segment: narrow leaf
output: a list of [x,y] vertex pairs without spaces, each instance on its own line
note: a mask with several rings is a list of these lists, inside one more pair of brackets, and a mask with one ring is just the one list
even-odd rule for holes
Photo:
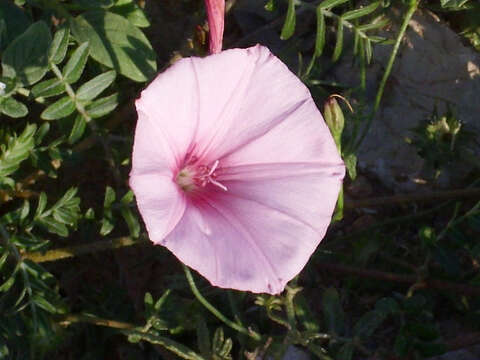
[[0,105],[0,109],[2,113],[12,118],[18,118],[26,116],[28,113],[28,108],[22,103],[18,101],[11,97],[8,97],[3,100]]
[[78,114],[75,119],[75,121],[72,129],[69,136],[68,140],[69,144],[73,144],[81,138],[85,130],[86,126],[86,122],[84,118],[81,114]]
[[356,30],[363,32],[370,30],[379,29],[384,27],[390,23],[389,19],[382,16],[379,16],[379,17],[375,19],[370,23],[358,26]]
[[320,7],[317,7],[316,11],[317,19],[317,30],[316,35],[315,50],[314,55],[315,57],[319,57],[323,52],[324,47],[325,43],[325,19],[322,12]]
[[337,39],[334,51],[332,57],[332,61],[334,62],[338,60],[342,52],[343,46],[343,23],[342,19],[339,19],[337,29]]
[[88,42],[84,42],[76,49],[68,61],[63,70],[63,76],[66,82],[73,83],[77,81],[80,77],[83,71],[88,58],[89,52],[89,46]]
[[70,31],[69,27],[65,26],[57,31],[54,35],[49,51],[49,59],[52,63],[57,64],[63,61],[67,51],[69,39]]
[[371,3],[370,5],[357,9],[349,11],[340,16],[342,17],[341,18],[345,20],[351,20],[365,16],[371,13],[377,9],[381,2],[377,1],[378,2]]
[[289,38],[294,34],[296,22],[295,4],[295,0],[289,0],[288,7],[288,8],[285,21],[282,29],[280,39],[285,40]]
[[113,94],[113,95],[96,100],[89,105],[86,109],[88,114],[93,118],[98,118],[103,116],[111,112],[117,107],[118,103],[118,94]]
[[66,117],[71,114],[75,111],[75,105],[70,97],[65,96],[49,106],[41,113],[41,118],[45,120],[54,120]]
[[329,9],[340,5],[349,1],[350,0],[326,0],[319,4],[318,8],[323,9]]
[[373,51],[371,43],[372,42],[368,39],[367,38],[364,42],[365,51],[366,59],[366,60],[369,65],[371,61],[373,56]]
[[65,90],[65,87],[61,80],[55,78],[53,79],[45,80],[35,85],[32,89],[32,95],[37,98],[39,97],[43,97],[45,98],[62,94]]
[[91,100],[98,96],[102,92],[108,87],[112,84],[116,77],[116,72],[112,70],[99,75],[94,78],[80,86],[76,93],[77,100],[86,101]]

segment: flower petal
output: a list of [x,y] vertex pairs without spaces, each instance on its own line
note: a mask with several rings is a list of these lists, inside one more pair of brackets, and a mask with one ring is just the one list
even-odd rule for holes
[[[216,192],[215,201],[230,204],[234,198],[247,200],[272,209],[274,211],[281,212],[290,217],[311,227],[317,231],[319,236],[317,243],[323,238],[331,219],[345,171],[342,163],[277,163],[246,165],[220,169],[216,179],[228,188],[227,192]],[[263,218],[266,223],[268,218]]]
[[196,270],[210,281],[212,285],[246,291],[258,292],[279,293],[284,289],[284,281],[280,281],[276,275],[272,266],[267,258],[256,245],[252,237],[252,233],[228,213],[225,213],[211,204],[206,202],[196,206],[189,204],[181,221],[165,240],[163,244],[177,256],[182,262]]
[[161,243],[168,234],[175,228],[185,212],[186,202],[184,195],[179,190],[177,186],[170,177],[160,174],[147,173],[143,174],[133,175],[130,178],[130,186],[135,193],[137,205],[141,213],[147,229],[149,237],[154,243]]

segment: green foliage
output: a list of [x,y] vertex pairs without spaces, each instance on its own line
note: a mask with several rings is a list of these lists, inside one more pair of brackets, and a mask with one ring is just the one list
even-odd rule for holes
[[[325,45],[327,42],[327,23],[326,19],[336,22],[336,28],[335,33],[336,39],[332,57],[333,62],[337,61],[340,57],[344,48],[344,36],[345,28],[349,29],[353,34],[354,38],[354,47],[353,52],[355,55],[360,54],[365,57],[367,62],[370,63],[373,55],[372,45],[376,43],[386,42],[386,38],[370,34],[376,30],[383,29],[390,22],[382,14],[376,15],[377,11],[381,6],[382,1],[376,1],[361,7],[356,8],[349,10],[345,10],[339,15],[336,9],[345,9],[345,5],[349,0],[323,0],[315,7],[309,3],[301,3],[304,7],[314,10],[317,18],[317,26],[315,44],[311,67],[315,59],[323,54]],[[285,22],[282,29],[281,38],[285,40],[293,36],[295,28],[296,17],[295,6],[295,0],[290,0]],[[359,23],[360,19],[364,20],[364,23]]]
[[119,73],[135,81],[142,82],[148,80],[155,74],[156,70],[155,55],[150,44],[144,34],[136,27],[125,18],[117,14],[106,11],[97,10],[88,12],[78,16],[71,23],[72,31],[76,39],[80,42],[90,42],[91,56],[97,61],[106,66],[114,69]]
[[42,20],[33,24],[21,35],[11,42],[2,55],[2,72],[3,76],[17,80],[19,86],[31,85],[41,80],[48,70],[48,52],[51,41],[51,37],[50,32],[47,26]]

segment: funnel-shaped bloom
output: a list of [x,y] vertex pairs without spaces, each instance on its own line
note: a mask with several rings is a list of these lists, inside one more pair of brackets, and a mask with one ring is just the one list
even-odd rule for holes
[[203,58],[186,58],[179,61],[155,79],[136,102],[138,114],[130,182],[151,240],[166,247],[184,263],[195,269],[215,286],[275,294],[281,292],[288,281],[300,272],[323,237],[330,222],[344,173],[344,166],[331,136],[307,89],[295,75],[265,47],[256,46],[248,49],[232,49]]
[[211,54],[217,53],[221,51],[223,38],[224,26],[225,0],[205,0],[205,4],[206,6],[208,19],[209,29],[209,49]]

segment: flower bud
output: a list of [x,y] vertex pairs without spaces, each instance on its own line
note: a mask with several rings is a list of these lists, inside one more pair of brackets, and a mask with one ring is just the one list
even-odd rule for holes
[[327,124],[334,139],[339,152],[341,152],[341,138],[344,127],[344,116],[342,111],[336,100],[334,96],[330,96],[325,103],[324,108],[324,118]]

